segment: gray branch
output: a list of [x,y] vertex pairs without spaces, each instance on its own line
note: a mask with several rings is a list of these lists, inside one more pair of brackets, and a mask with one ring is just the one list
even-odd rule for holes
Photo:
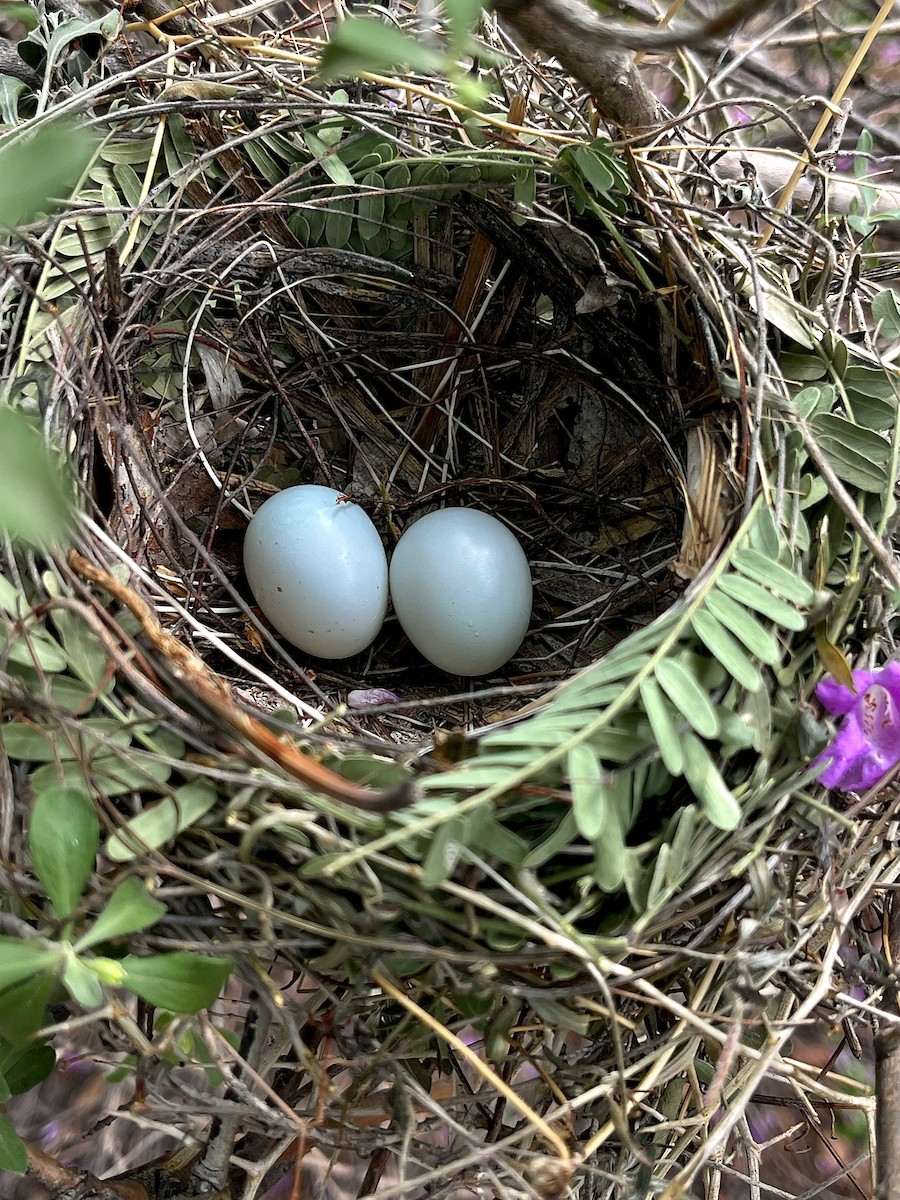
[[655,127],[662,118],[662,107],[643,82],[630,50],[615,45],[610,37],[608,23],[578,0],[494,0],[494,7],[499,16],[514,32],[518,40],[556,58],[592,95],[603,118],[623,130],[635,131]]
[[0,75],[6,75],[18,79],[32,88],[38,87],[40,81],[39,76],[29,67],[25,63],[19,55],[16,48],[16,44],[8,39],[0,38]]

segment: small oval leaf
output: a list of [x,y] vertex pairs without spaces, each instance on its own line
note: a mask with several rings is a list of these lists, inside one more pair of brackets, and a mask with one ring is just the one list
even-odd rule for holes
[[708,819],[719,829],[728,830],[734,829],[740,821],[741,810],[731,791],[727,786],[702,742],[692,734],[687,734],[684,740],[685,776],[691,789],[697,797]]
[[641,698],[664,765],[673,777],[681,776],[683,769],[683,757],[680,735],[675,722],[674,715],[658,684],[654,678],[647,678],[641,685]]
[[99,841],[100,828],[98,819],[88,795],[78,787],[51,787],[38,795],[32,810],[28,839],[30,853],[35,870],[46,890],[58,918],[68,916],[77,906],[86,882],[94,867]]
[[776,639],[755,617],[733,599],[719,590],[715,590],[706,597],[706,607],[721,623],[730,632],[753,654],[762,662],[771,665],[777,663],[782,655]]
[[7,1116],[0,1115],[0,1169],[22,1175],[26,1173],[28,1166],[28,1153],[25,1144],[15,1131]]
[[214,1003],[234,965],[230,958],[209,958],[186,952],[174,952],[142,958],[127,956],[121,963],[125,973],[123,986],[149,1003],[174,1012],[196,1012]]
[[762,684],[762,678],[758,669],[740,644],[710,612],[701,610],[692,617],[692,625],[699,639],[737,682],[750,691],[756,691]]
[[590,841],[599,838],[608,825],[611,816],[603,783],[603,773],[596,755],[590,747],[582,743],[571,747],[567,757],[567,774],[571,790],[573,810],[577,829],[581,836]]
[[129,821],[110,838],[106,845],[106,853],[113,861],[125,862],[150,849],[157,849],[202,818],[216,803],[218,794],[214,786],[204,780],[181,786],[170,796],[164,797],[159,803],[151,805]]
[[102,912],[88,931],[75,945],[75,950],[79,952],[100,942],[145,929],[156,922],[166,911],[166,905],[151,897],[142,881],[134,876],[125,880],[114,890]]
[[671,701],[698,733],[705,737],[714,737],[718,730],[718,721],[711,702],[690,671],[680,662],[670,659],[665,659],[658,664],[655,671],[656,677],[663,690]]

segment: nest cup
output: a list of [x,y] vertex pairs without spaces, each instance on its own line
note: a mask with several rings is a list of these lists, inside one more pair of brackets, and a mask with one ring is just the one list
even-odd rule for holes
[[[240,396],[247,423],[218,452],[228,454],[242,480],[244,501],[297,482],[323,482],[346,492],[371,515],[389,548],[412,519],[440,505],[471,506],[497,515],[519,536],[531,564],[537,594],[530,634],[510,665],[483,683],[512,681],[550,686],[665,608],[681,586],[670,565],[678,558],[683,512],[684,423],[709,393],[709,380],[688,355],[672,354],[669,370],[683,369],[686,384],[666,375],[660,345],[663,311],[596,219],[532,221],[518,214],[508,192],[474,183],[416,187],[418,230],[392,271],[354,250],[295,251],[303,272],[297,283],[290,254],[277,271],[292,286],[254,303],[256,319],[303,332],[303,352],[288,366],[271,359],[265,372],[278,383],[268,394]],[[351,663],[314,665],[318,680],[331,686],[388,687],[408,699],[460,690],[460,683],[430,669],[406,644],[396,623],[390,621],[370,651]],[[418,246],[449,272],[415,266]],[[495,168],[486,174],[514,176],[514,167]],[[277,354],[274,329],[264,343]],[[235,551],[220,537],[224,556]],[[444,720],[463,720],[458,708]],[[203,379],[191,394],[203,396]]]

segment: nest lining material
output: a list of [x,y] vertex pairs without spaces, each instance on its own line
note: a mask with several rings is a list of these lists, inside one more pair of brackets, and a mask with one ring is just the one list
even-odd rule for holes
[[[428,233],[431,255],[458,259],[459,276],[441,276],[438,291],[433,270],[394,268],[386,277],[368,255],[323,249],[279,255],[275,294],[255,293],[246,254],[231,271],[232,243],[221,248],[219,263],[204,261],[204,273],[238,287],[252,314],[252,323],[217,295],[214,320],[196,322],[189,345],[207,344],[200,356],[208,381],[227,363],[240,398],[220,394],[203,405],[190,379],[195,439],[199,447],[198,419],[213,445],[199,450],[230,495],[236,491],[227,465],[242,481],[241,496],[252,504],[256,479],[275,484],[317,480],[344,489],[367,506],[389,543],[409,518],[440,502],[474,504],[501,514],[523,539],[534,567],[537,589],[534,635],[517,658],[517,675],[556,677],[591,659],[600,632],[659,611],[677,590],[668,566],[674,556],[682,502],[673,470],[678,461],[670,439],[682,440],[673,411],[682,401],[660,371],[655,299],[633,299],[634,281],[605,283],[614,306],[579,315],[574,311],[587,289],[578,273],[566,266],[551,231],[516,227],[503,210],[463,193],[450,202],[433,205]],[[396,627],[390,627],[364,666],[366,683],[403,686]],[[255,393],[234,375],[249,360],[251,346],[261,354],[252,371],[271,386]],[[192,479],[179,469],[175,495],[190,495]],[[185,248],[180,270],[191,271],[192,252]],[[490,241],[476,226],[493,227]]]
[[[613,647],[533,716],[480,738],[480,753],[424,780],[427,798],[389,821],[327,802],[271,770],[212,746],[196,697],[168,677],[169,706],[132,676],[121,686],[122,712],[167,745],[167,757],[128,745],[136,770],[168,757],[162,791],[202,775],[210,781],[211,807],[159,856],[137,856],[204,947],[209,933],[177,896],[206,907],[255,980],[277,961],[310,981],[284,1012],[273,976],[261,1002],[305,1062],[296,1026],[326,1020],[352,1078],[340,1097],[320,1095],[321,1077],[294,1069],[295,1109],[313,1121],[310,1142],[329,1148],[328,1121],[361,1153],[380,1145],[403,1158],[396,1127],[372,1131],[355,1111],[387,1071],[420,1121],[433,1074],[462,1058],[423,1037],[393,986],[446,1029],[478,1032],[485,1062],[506,1073],[532,1113],[499,1112],[492,1182],[501,1192],[522,1185],[503,1139],[522,1164],[540,1144],[537,1112],[585,1150],[588,1176],[608,1195],[654,1150],[659,1178],[688,1178],[733,1131],[764,1068],[829,1104],[850,1082],[791,1062],[785,1048],[790,1024],[819,1012],[838,1022],[849,1010],[835,995],[842,935],[875,883],[892,875],[878,814],[842,845],[847,820],[823,807],[801,774],[822,734],[796,717],[808,702],[814,645],[807,618],[815,584],[841,584],[844,636],[861,636],[866,551],[857,556],[858,581],[844,580],[840,565],[859,529],[818,485],[816,446],[883,532],[878,478],[835,454],[844,396],[870,393],[878,366],[839,336],[840,314],[826,310],[832,338],[823,338],[816,298],[829,293],[816,237],[787,219],[751,281],[757,313],[746,302],[748,259],[724,218],[697,250],[690,197],[665,195],[653,171],[643,181],[657,209],[572,213],[550,175],[539,174],[532,214],[516,209],[513,188],[424,184],[410,221],[413,263],[374,265],[364,249],[303,249],[312,209],[347,222],[325,177],[297,200],[282,185],[266,207],[267,129],[243,126],[223,101],[222,121],[169,119],[154,209],[144,217],[120,307],[98,309],[111,340],[94,355],[78,343],[84,305],[67,307],[70,218],[60,221],[41,285],[68,315],[28,323],[25,358],[38,373],[61,360],[77,387],[49,392],[77,415],[82,452],[127,559],[175,574],[189,602],[168,601],[215,666],[249,666],[272,692],[325,721],[303,737],[332,749],[336,768],[386,786],[403,766],[385,761],[411,732],[393,712],[334,722],[324,698],[271,639],[241,659],[243,630],[221,606],[244,520],[227,514],[292,481],[350,482],[387,533],[427,504],[464,494],[505,515],[548,562],[597,563],[594,594],[543,584],[541,626],[521,655],[525,676],[544,688],[598,653],[598,629]],[[734,533],[682,596],[670,568],[678,554],[680,493],[668,457],[687,462],[684,428],[714,413],[696,440],[687,489],[720,522],[723,457],[737,491],[755,471],[761,488],[734,517]],[[486,1104],[497,1105],[496,1075],[482,1073],[462,1087],[439,1127],[454,1139],[456,1178],[478,1182]],[[118,137],[105,152],[93,184],[128,190],[150,160],[146,140]],[[818,840],[822,816],[851,901],[836,927],[821,897]],[[486,690],[440,714],[449,724],[476,726],[516,699]],[[147,779],[116,790],[93,772],[116,825],[153,796]],[[819,292],[798,295],[779,274],[782,251],[807,247]],[[712,1129],[708,1100],[723,1053],[734,1055],[727,1112]],[[411,1132],[421,1170],[446,1178],[446,1153],[423,1128]],[[429,724],[440,687],[405,662],[403,678],[425,695],[412,719]],[[724,388],[758,366],[731,409],[710,404],[714,366]],[[793,337],[791,375],[779,367],[764,314]],[[794,964],[795,947],[825,937],[815,981]],[[377,646],[364,679],[393,685],[397,679]],[[322,122],[298,104],[278,137]],[[120,556],[98,532],[89,550],[110,568]],[[764,1051],[732,1029],[771,1027]],[[85,220],[100,219],[101,194],[84,190]],[[136,631],[116,612],[97,609],[127,639]],[[174,468],[186,436],[195,450],[186,468]],[[266,244],[244,241],[258,213]],[[566,109],[582,118],[585,99],[566,92]],[[736,593],[755,596],[728,626]],[[317,670],[320,688],[349,678]],[[701,543],[714,524],[693,514]],[[61,567],[61,586],[88,600]],[[154,115],[128,117],[141,134]],[[352,122],[352,102],[331,107]],[[730,456],[714,450],[724,429]]]

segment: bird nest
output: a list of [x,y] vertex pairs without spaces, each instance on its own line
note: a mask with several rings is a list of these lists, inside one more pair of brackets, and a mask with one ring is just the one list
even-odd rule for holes
[[[310,84],[321,28],[260,39],[223,35],[216,17],[172,35],[165,79],[142,97],[161,61],[97,75],[80,101],[105,135],[62,216],[9,248],[2,316],[10,394],[71,449],[86,487],[74,552],[49,563],[10,554],[3,588],[8,657],[3,677],[7,775],[19,788],[4,833],[6,871],[33,925],[45,907],[24,845],[24,800],[61,782],[88,791],[106,839],[81,911],[101,913],[123,870],[149,881],[168,912],[150,931],[108,940],[106,956],[177,950],[233,957],[232,982],[205,1016],[190,1019],[87,1007],[119,1064],[137,1053],[139,1078],[120,1118],[172,1137],[207,1171],[229,1120],[232,1140],[217,1170],[247,1200],[316,1153],[321,1167],[360,1162],[359,1195],[528,1194],[679,1194],[711,1160],[723,1174],[759,1165],[746,1107],[763,1077],[815,1105],[868,1110],[868,1092],[835,1065],[822,1073],[791,1054],[791,1032],[818,1017],[854,1029],[854,920],[896,871],[883,847],[888,800],[868,794],[849,808],[829,801],[810,765],[828,737],[812,691],[824,668],[845,680],[846,659],[875,661],[889,615],[877,578],[898,579],[886,546],[897,467],[895,377],[878,357],[870,284],[846,272],[843,232],[723,188],[714,156],[677,129],[630,147],[598,137],[592,102],[561,70],[525,59],[491,26],[506,59],[489,73],[485,106],[473,111],[439,79],[373,76],[351,88]],[[246,521],[268,495],[299,482],[328,484],[365,508],[389,546],[416,515],[449,502],[493,512],[521,538],[536,582],[533,623],[514,661],[484,680],[454,680],[423,663],[391,619],[368,652],[340,663],[301,659],[256,613],[239,565]],[[189,78],[175,47],[216,65]]]

